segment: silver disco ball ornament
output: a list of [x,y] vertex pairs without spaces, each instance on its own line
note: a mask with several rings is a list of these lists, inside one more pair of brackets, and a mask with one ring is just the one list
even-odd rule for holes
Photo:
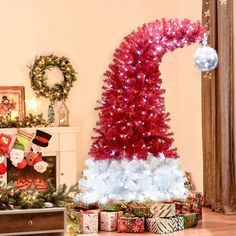
[[205,35],[204,34],[203,45],[200,49],[199,47],[194,54],[193,58],[194,60],[194,64],[198,70],[205,72],[210,70],[215,69],[218,63],[218,56],[216,51],[214,48],[207,46],[207,36]]
[[204,46],[202,47],[197,49],[197,50],[194,55],[194,63],[197,69],[204,72],[207,71],[214,69],[215,69],[218,63],[218,56],[216,50],[208,46]]

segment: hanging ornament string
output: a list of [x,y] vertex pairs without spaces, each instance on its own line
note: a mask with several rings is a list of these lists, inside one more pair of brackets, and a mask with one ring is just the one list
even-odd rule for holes
[[218,57],[217,53],[215,49],[207,45],[207,33],[205,33],[204,36],[202,43],[202,47],[197,49],[193,57],[194,61],[194,64],[197,69],[204,72],[215,69],[217,67],[218,61]]

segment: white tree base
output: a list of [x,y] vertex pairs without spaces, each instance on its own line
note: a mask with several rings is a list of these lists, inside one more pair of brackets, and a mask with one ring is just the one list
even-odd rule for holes
[[87,203],[100,202],[104,203],[110,200],[114,200],[137,201],[142,202],[146,200],[161,201],[166,201],[174,199],[185,199],[188,192],[184,185],[186,180],[183,171],[179,169],[179,159],[165,158],[162,153],[159,157],[155,157],[149,154],[147,160],[130,160],[126,159],[118,160],[95,160],[91,158],[86,161],[88,169],[84,171],[84,177],[79,181],[79,185],[81,192],[76,196],[75,200],[79,200]]

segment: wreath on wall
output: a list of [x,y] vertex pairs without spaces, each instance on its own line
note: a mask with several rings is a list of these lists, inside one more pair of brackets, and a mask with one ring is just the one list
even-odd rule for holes
[[[36,57],[33,65],[29,67],[30,71],[31,87],[35,92],[38,97],[41,96],[49,99],[52,105],[57,101],[65,101],[68,97],[69,92],[72,86],[74,81],[76,81],[76,73],[74,69],[70,63],[68,58],[64,57],[60,57],[53,55],[44,56]],[[63,77],[63,81],[60,83],[56,83],[54,86],[50,87],[47,82],[48,78],[46,74],[46,70],[50,70],[55,67],[59,69],[62,73]]]
[[[55,120],[55,114],[53,106],[56,101],[65,101],[68,97],[69,92],[72,86],[73,86],[73,82],[77,80],[76,73],[74,69],[70,63],[68,58],[64,57],[60,57],[53,55],[44,56],[36,57],[33,65],[29,67],[30,71],[31,87],[39,98],[41,96],[50,99],[50,104],[48,108],[48,121],[51,125]],[[56,83],[54,86],[50,87],[47,82],[48,78],[46,74],[46,70],[50,70],[55,67],[59,69],[62,73],[63,77],[63,81],[60,83]]]

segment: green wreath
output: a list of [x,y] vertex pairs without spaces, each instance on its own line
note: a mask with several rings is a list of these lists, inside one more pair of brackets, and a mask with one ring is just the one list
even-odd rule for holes
[[[67,57],[60,57],[52,55],[47,55],[49,56],[44,56],[36,57],[33,65],[29,67],[30,69],[31,86],[34,91],[38,97],[41,96],[49,99],[52,105],[57,101],[65,101],[68,97],[69,92],[72,86],[74,81],[76,81],[76,73],[69,61]],[[48,78],[46,74],[46,70],[49,70],[56,67],[62,72],[64,80],[60,83],[56,83],[53,87],[49,87],[47,83]]]

